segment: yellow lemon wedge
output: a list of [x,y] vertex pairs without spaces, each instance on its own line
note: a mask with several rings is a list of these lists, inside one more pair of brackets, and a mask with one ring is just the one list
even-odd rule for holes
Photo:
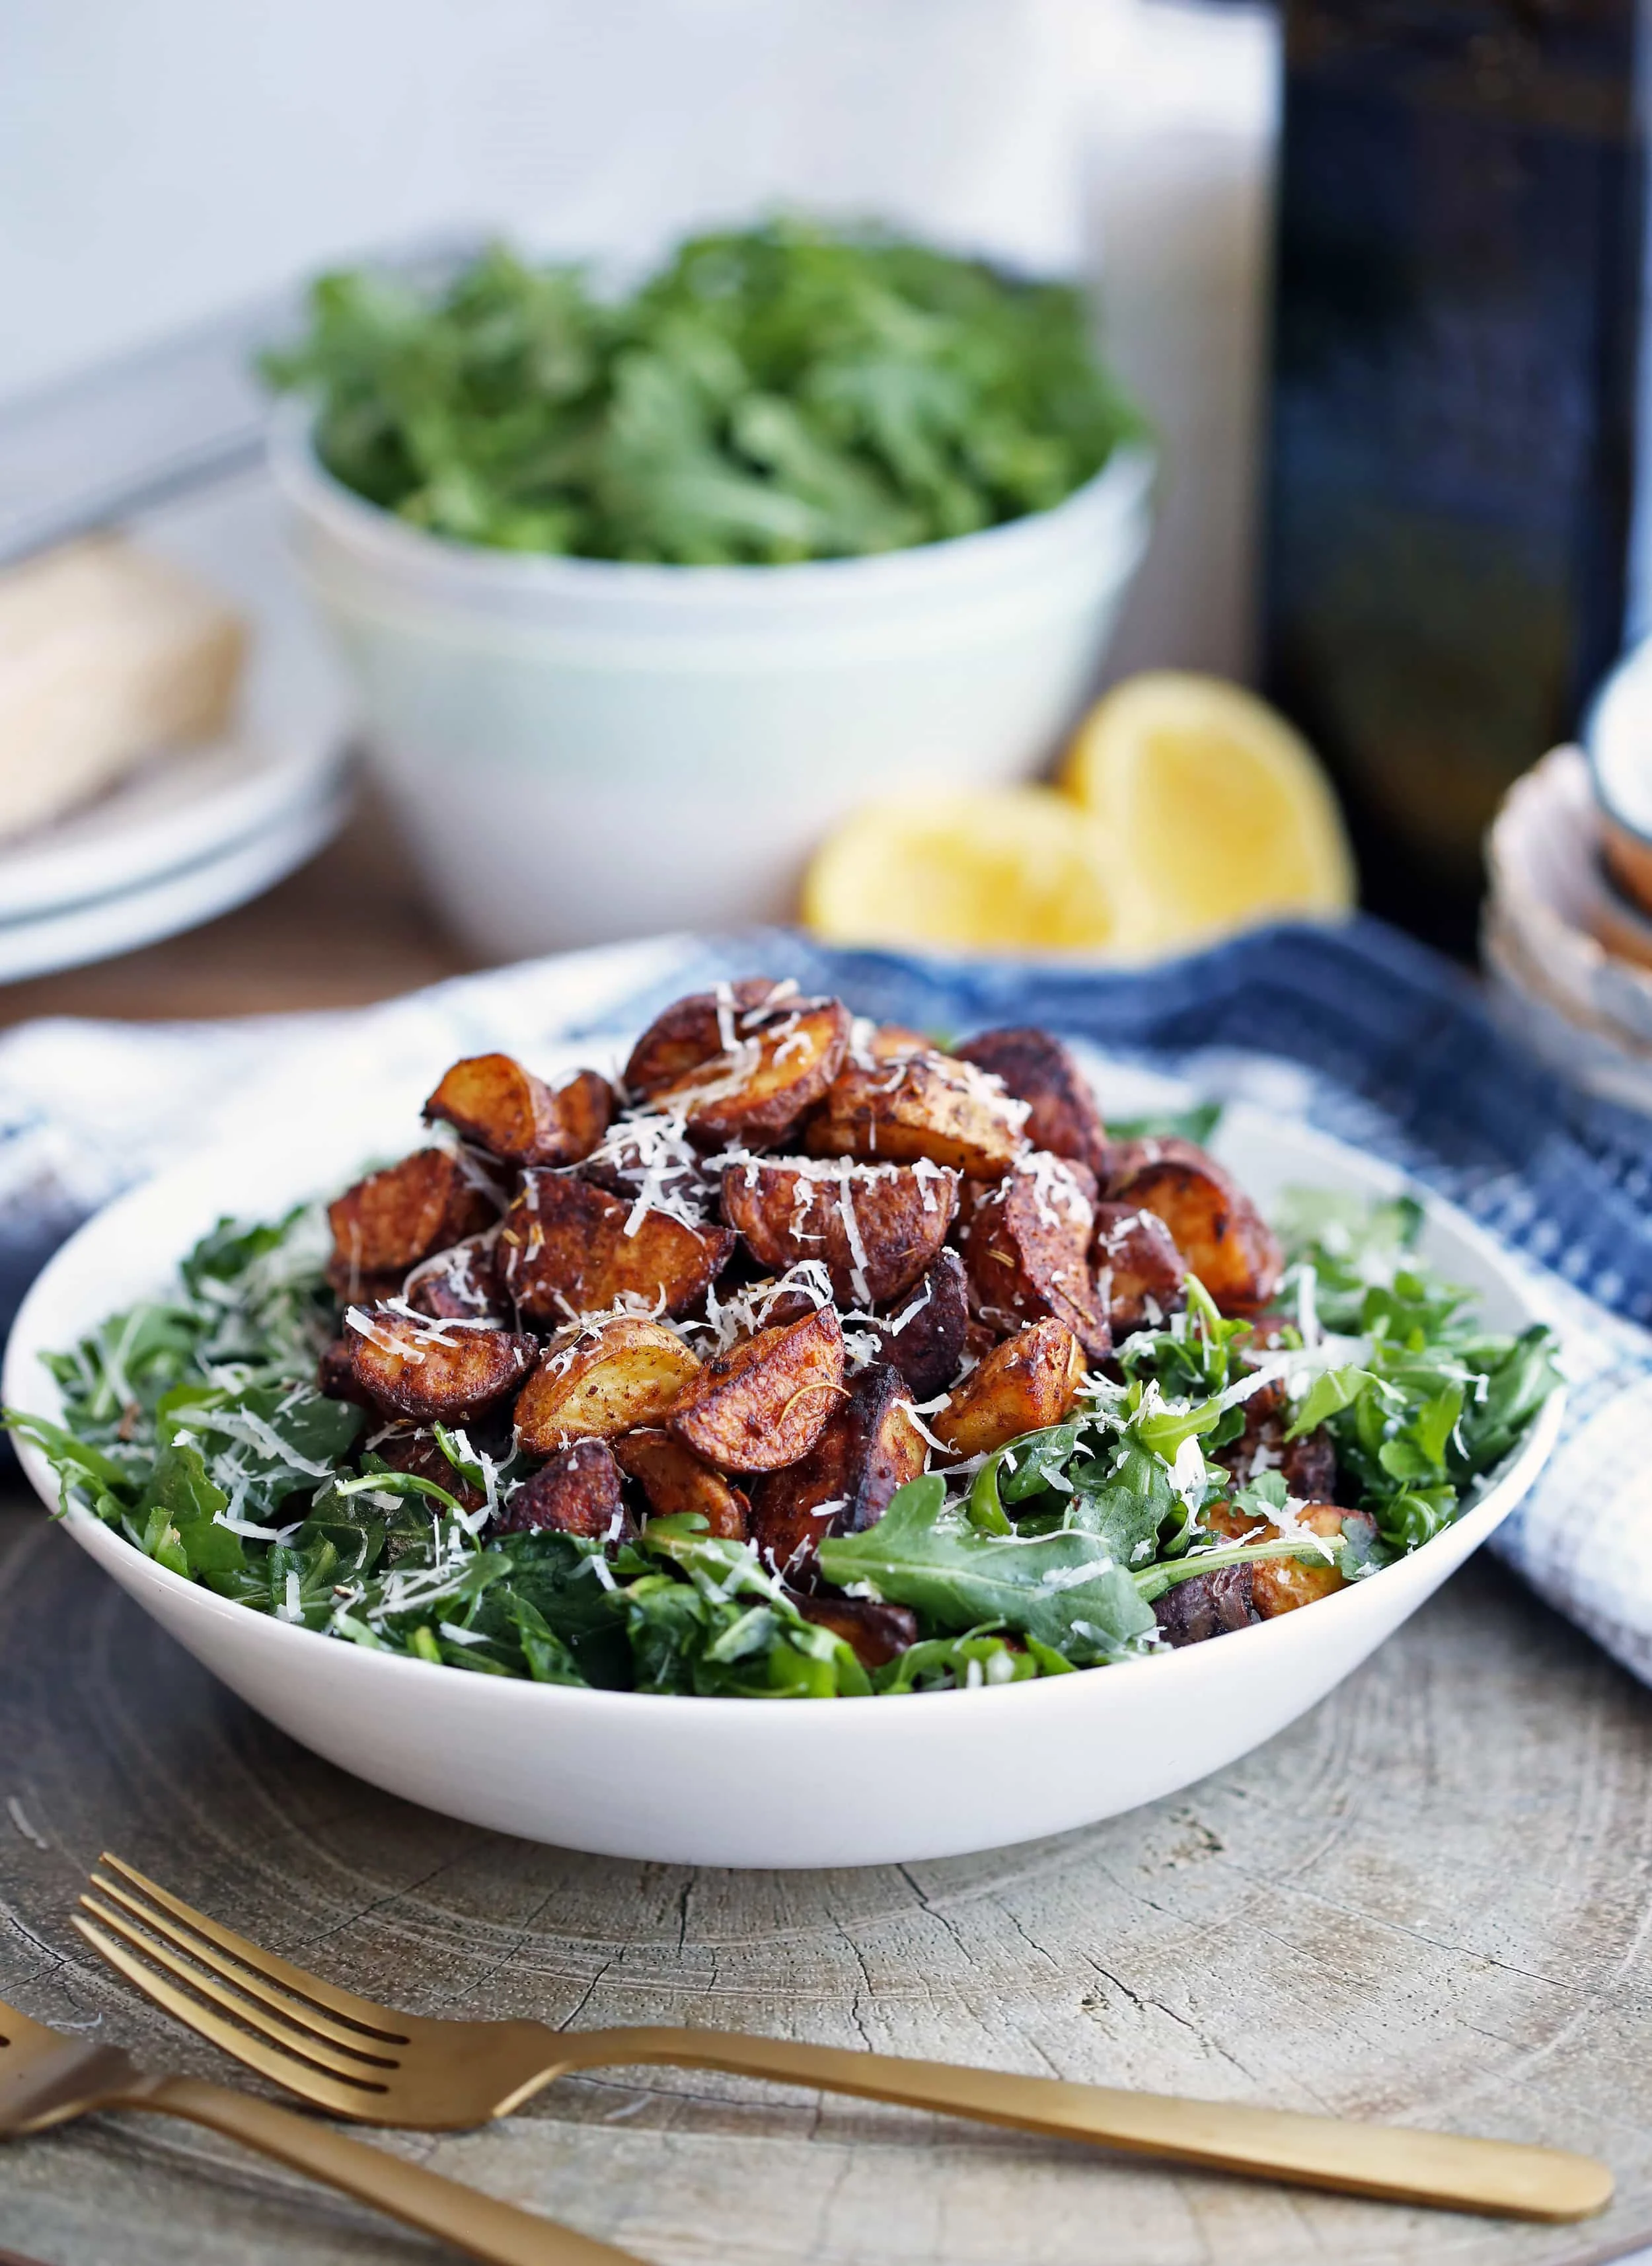
[[1060,783],[1096,818],[1107,840],[1120,946],[1129,958],[1156,955],[1283,915],[1330,916],[1348,911],[1355,900],[1355,870],[1333,790],[1307,742],[1264,701],[1232,683],[1207,676],[1167,671],[1142,674],[1121,683],[1100,700],[1079,727],[1064,760]]
[[867,805],[851,816],[817,852],[805,879],[801,908],[804,922],[824,939],[843,943],[1010,951],[1102,951],[1115,942],[1111,860],[1103,830],[1068,797],[1049,788],[1034,786],[917,796]]

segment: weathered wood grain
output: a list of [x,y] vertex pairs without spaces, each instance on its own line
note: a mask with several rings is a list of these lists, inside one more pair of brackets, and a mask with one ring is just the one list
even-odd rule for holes
[[[1652,1701],[1488,1564],[1470,1571],[1305,1724],[1187,1795],[1063,1838],[963,1860],[809,1875],[742,1875],[586,1859],[457,1825],[376,1793],[295,1748],[199,1671],[35,1511],[0,1518],[0,1993],[45,2021],[99,2026],[153,2062],[232,2075],[106,1974],[67,1925],[73,1894],[106,1844],[266,1942],[363,1991],[428,2012],[530,2014],[560,2025],[667,2020],[739,2026],[1063,2075],[1547,2140],[1604,2153],[1621,2182],[1612,2214],[1587,2229],[1520,2228],[1140,2167],[1061,2145],[722,2078],[654,2069],[568,2081],[486,2132],[391,2145],[675,2266],[1563,2266],[1652,2236]],[[0,2149],[0,2236],[62,2266],[371,2266],[436,2257],[435,2248],[187,2129],[124,2117]],[[762,1787],[730,1786],[730,1802],[763,1801]]]

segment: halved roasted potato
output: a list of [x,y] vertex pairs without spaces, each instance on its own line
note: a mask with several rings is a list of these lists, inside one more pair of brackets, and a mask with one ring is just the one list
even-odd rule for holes
[[972,1310],[992,1327],[1006,1334],[1030,1321],[1051,1316],[1068,1324],[1091,1360],[1105,1359],[1112,1343],[1107,1314],[1099,1302],[1089,1261],[1093,1221],[1093,1180],[1085,1166],[1043,1151],[1025,1152],[1001,1181],[977,1188],[960,1242],[969,1282]]
[[632,1097],[647,1097],[679,1081],[719,1055],[733,1049],[766,1019],[796,1004],[799,990],[795,983],[758,976],[735,980],[710,991],[683,996],[665,1008],[645,1030],[632,1049],[623,1072],[623,1083]]
[[969,1317],[966,1276],[961,1260],[954,1250],[945,1248],[910,1292],[891,1303],[890,1312],[874,1325],[882,1358],[896,1368],[914,1400],[925,1402],[947,1389],[956,1377],[964,1357]]
[[588,1538],[617,1540],[635,1531],[624,1503],[619,1466],[604,1441],[585,1436],[564,1449],[513,1492],[496,1524],[501,1533],[552,1530]]
[[437,1319],[486,1320],[504,1327],[508,1319],[509,1300],[499,1263],[497,1244],[489,1237],[473,1237],[420,1263],[406,1277],[406,1301],[420,1312]]
[[613,1455],[620,1468],[640,1485],[652,1512],[659,1516],[698,1514],[705,1518],[711,1536],[742,1541],[749,1538],[750,1505],[744,1493],[663,1429],[649,1428],[631,1432],[613,1441]]
[[908,1608],[869,1599],[791,1592],[789,1598],[804,1618],[828,1629],[848,1644],[864,1667],[871,1670],[886,1665],[918,1640],[918,1625],[916,1614]]
[[930,1049],[868,1069],[852,1064],[835,1078],[822,1106],[804,1128],[804,1146],[813,1155],[850,1156],[868,1162],[910,1162],[922,1158],[983,1180],[1000,1177],[1020,1148],[1027,1106],[1010,1098],[995,1078],[967,1064]]
[[[1256,1617],[1267,1619],[1316,1601],[1349,1584],[1334,1557],[1305,1556],[1250,1562],[1250,1601]],[[1297,1510],[1295,1525],[1323,1539],[1332,1549],[1346,1537],[1369,1543],[1375,1534],[1375,1520],[1367,1513],[1348,1510],[1329,1502],[1312,1502]],[[1202,1522],[1213,1537],[1243,1543],[1278,1539],[1285,1530],[1272,1521],[1256,1518],[1231,1503],[1220,1502],[1206,1508]]]
[[334,1246],[326,1271],[331,1285],[346,1299],[391,1292],[417,1262],[484,1229],[496,1216],[497,1207],[467,1173],[461,1161],[443,1150],[429,1147],[355,1183],[327,1207]]
[[1155,1327],[1184,1306],[1186,1263],[1166,1223],[1154,1212],[1129,1203],[1110,1202],[1097,1205],[1090,1256],[1094,1268],[1097,1298],[1107,1316],[1115,1342],[1143,1327]]
[[764,1563],[790,1580],[808,1582],[818,1542],[827,1532],[859,1532],[880,1520],[896,1488],[925,1469],[925,1444],[909,1412],[909,1388],[893,1367],[878,1362],[862,1371],[806,1456],[784,1468],[768,1471],[757,1481],[752,1494],[752,1534]]
[[662,1211],[649,1209],[636,1221],[633,1207],[577,1176],[530,1169],[500,1234],[504,1281],[523,1313],[535,1319],[565,1321],[632,1300],[672,1317],[697,1305],[735,1249],[733,1232],[718,1225],[690,1226]]
[[728,1472],[768,1472],[795,1461],[811,1448],[844,1392],[844,1349],[837,1315],[830,1305],[793,1323],[766,1328],[714,1357],[688,1382],[666,1420],[669,1431],[700,1457]]
[[1099,1173],[1106,1151],[1106,1134],[1094,1094],[1069,1049],[1047,1032],[1034,1027],[1012,1027],[982,1032],[957,1049],[958,1057],[997,1076],[1011,1095],[1029,1104],[1030,1111],[1024,1130],[1034,1147],[1078,1162]]
[[730,1165],[722,1174],[721,1212],[726,1222],[741,1233],[757,1263],[778,1271],[808,1258],[825,1262],[837,1301],[864,1308],[896,1297],[918,1279],[940,1249],[954,1216],[958,1176],[925,1160],[914,1166],[838,1165],[789,1159]]
[[1224,1313],[1249,1313],[1265,1305],[1278,1287],[1283,1263],[1280,1245],[1253,1202],[1221,1165],[1196,1144],[1178,1137],[1125,1144],[1113,1152],[1106,1193],[1109,1200],[1151,1211],[1164,1221],[1185,1261]]
[[614,1097],[606,1079],[592,1070],[581,1071],[553,1089],[507,1054],[495,1053],[462,1059],[450,1066],[423,1107],[426,1121],[445,1120],[467,1139],[504,1161],[520,1166],[567,1166],[580,1161],[598,1145],[614,1112]]
[[779,1144],[826,1092],[845,1060],[851,1022],[849,1012],[840,1002],[829,999],[793,1004],[746,1033],[749,1017],[742,1020],[742,1034],[732,1049],[719,1053],[676,1082],[650,1093],[651,1107],[682,1122],[689,1141],[702,1150],[771,1147]]
[[527,1334],[450,1321],[427,1320],[381,1305],[351,1307],[346,1315],[344,1334],[355,1379],[374,1405],[389,1414],[406,1417],[422,1424],[464,1422],[502,1400],[515,1390],[539,1352],[537,1341]]
[[552,1456],[577,1438],[609,1438],[660,1421],[699,1370],[698,1359],[678,1335],[662,1324],[641,1319],[618,1318],[586,1330],[569,1331],[547,1347],[518,1396],[514,1414],[516,1444],[530,1456]]
[[1064,1322],[1047,1318],[995,1346],[931,1421],[932,1429],[954,1455],[961,1458],[995,1451],[1022,1434],[1063,1422],[1076,1407],[1085,1374],[1084,1353],[1075,1334]]

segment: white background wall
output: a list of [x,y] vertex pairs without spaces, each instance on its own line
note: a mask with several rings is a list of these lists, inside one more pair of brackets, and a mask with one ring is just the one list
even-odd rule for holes
[[1168,479],[1159,537],[1119,647],[1121,662],[1166,659],[1239,669],[1247,657],[1256,391],[1268,160],[1273,122],[1273,26],[1263,13],[1162,0],[6,0],[0,7],[0,396],[30,390],[115,347],[155,337],[354,251],[462,222],[499,225],[557,252],[646,252],[685,226],[781,201],[869,212],[1025,261],[1101,277],[1112,349],[1166,435]]

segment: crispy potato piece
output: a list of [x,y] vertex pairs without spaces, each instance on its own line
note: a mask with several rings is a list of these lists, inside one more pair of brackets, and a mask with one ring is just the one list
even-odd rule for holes
[[964,1356],[969,1319],[965,1269],[957,1252],[944,1248],[911,1293],[895,1303],[894,1311],[875,1326],[882,1356],[900,1372],[913,1400],[925,1402],[949,1387],[957,1376]]
[[580,1071],[554,1090],[507,1054],[494,1053],[459,1060],[450,1068],[424,1105],[425,1121],[444,1120],[469,1140],[506,1162],[522,1166],[567,1166],[580,1161],[599,1144],[614,1112],[614,1097],[606,1079],[592,1070]]
[[1099,1303],[1088,1261],[1093,1223],[1093,1179],[1085,1166],[1041,1150],[1026,1153],[1003,1179],[977,1191],[961,1241],[973,1309],[979,1318],[1005,1333],[1026,1322],[1052,1316],[1068,1324],[1090,1359],[1105,1359],[1112,1342],[1107,1315]]
[[406,1302],[431,1319],[486,1320],[506,1327],[510,1303],[500,1268],[496,1244],[486,1237],[470,1239],[422,1262],[406,1277]]
[[497,1522],[497,1531],[510,1532],[552,1530],[588,1538],[618,1540],[636,1531],[624,1503],[619,1467],[607,1444],[598,1438],[581,1438],[555,1456],[512,1494]]
[[846,1159],[837,1166],[789,1160],[729,1166],[723,1173],[721,1202],[724,1220],[741,1233],[757,1263],[779,1271],[803,1259],[823,1260],[837,1300],[863,1309],[900,1296],[930,1266],[946,1239],[957,1205],[957,1175],[932,1165],[859,1166]]
[[892,1062],[911,1054],[937,1051],[932,1042],[918,1032],[900,1025],[885,1023],[874,1026],[864,1050],[875,1061]]
[[1186,1264],[1166,1223],[1154,1212],[1126,1202],[1098,1204],[1090,1255],[1094,1268],[1098,1301],[1107,1312],[1115,1342],[1144,1326],[1155,1326],[1186,1305]]
[[641,1034],[625,1064],[622,1082],[632,1095],[647,1096],[680,1081],[759,1027],[767,1015],[780,1012],[797,1000],[796,984],[762,977],[735,979],[716,990],[684,996],[669,1005]]
[[689,1141],[702,1150],[771,1147],[782,1141],[826,1093],[844,1061],[851,1025],[849,1012],[838,1000],[824,1000],[789,1005],[784,1014],[765,1020],[731,1050],[717,1054],[680,1080],[651,1093],[654,1108],[682,1120]]
[[1033,1027],[1012,1027],[983,1031],[956,1050],[959,1057],[998,1076],[1009,1093],[1031,1106],[1025,1132],[1035,1147],[1101,1172],[1106,1149],[1106,1133],[1094,1095],[1070,1050],[1049,1033]]
[[394,1287],[418,1261],[485,1228],[495,1217],[496,1207],[466,1175],[459,1160],[442,1150],[429,1147],[355,1183],[327,1208],[334,1248],[326,1270],[329,1281],[342,1297],[354,1300],[369,1290],[383,1290],[394,1277]]
[[766,1328],[713,1358],[686,1385],[667,1419],[668,1429],[705,1459],[729,1472],[767,1472],[795,1461],[813,1446],[844,1392],[844,1349],[837,1313],[830,1305],[794,1323]]
[[384,1305],[351,1306],[346,1316],[345,1335],[356,1382],[378,1409],[422,1423],[464,1422],[498,1402],[515,1389],[538,1354],[538,1341],[528,1334],[458,1323],[428,1320]]
[[423,1477],[440,1486],[469,1513],[480,1509],[487,1499],[482,1491],[465,1480],[448,1460],[433,1432],[420,1427],[379,1440],[372,1451],[394,1470]]
[[600,1145],[581,1165],[578,1175],[625,1201],[629,1208],[647,1187],[655,1208],[707,1220],[714,1215],[719,1183],[675,1120],[644,1113],[625,1115],[612,1125]]
[[1177,1649],[1260,1621],[1253,1596],[1253,1575],[1257,1570],[1251,1563],[1241,1563],[1194,1577],[1173,1586],[1155,1601],[1153,1609],[1165,1641]]
[[621,1317],[584,1331],[568,1332],[547,1347],[518,1397],[515,1414],[515,1439],[524,1453],[552,1456],[578,1438],[608,1438],[659,1422],[700,1367],[696,1356],[676,1334],[659,1322]]
[[893,1367],[880,1362],[860,1371],[845,1401],[831,1414],[808,1454],[786,1468],[765,1472],[752,1492],[752,1532],[762,1558],[773,1570],[806,1583],[812,1576],[815,1549],[823,1534],[861,1531],[881,1517],[897,1488],[924,1472],[925,1444],[908,1412],[909,1387]]
[[870,1670],[884,1666],[917,1641],[918,1623],[910,1608],[889,1605],[875,1600],[813,1595],[788,1590],[789,1599],[807,1619],[826,1627],[849,1645],[863,1666]]
[[720,1226],[691,1227],[659,1210],[646,1211],[633,1235],[626,1232],[632,1208],[581,1178],[563,1173],[530,1169],[499,1238],[505,1283],[524,1316],[556,1322],[613,1308],[625,1298],[679,1316],[698,1304],[735,1247],[733,1232]]
[[613,1454],[620,1468],[640,1485],[653,1513],[661,1516],[697,1513],[705,1517],[711,1536],[742,1541],[749,1537],[750,1505],[746,1495],[662,1429],[645,1429],[627,1434],[613,1442]]
[[999,1178],[1020,1149],[1027,1105],[1012,1100],[990,1075],[931,1049],[870,1070],[852,1064],[835,1078],[820,1109],[804,1128],[804,1145],[811,1154],[848,1156],[869,1162],[910,1162],[923,1157],[983,1181]]
[[[1316,1601],[1349,1584],[1335,1562],[1305,1556],[1251,1563],[1251,1598],[1256,1618],[1269,1619]],[[1348,1534],[1368,1541],[1375,1533],[1375,1521],[1366,1513],[1348,1510],[1327,1502],[1307,1502],[1298,1512],[1296,1522],[1334,1545]],[[1254,1518],[1229,1502],[1209,1505],[1202,1516],[1203,1524],[1213,1535],[1245,1543],[1276,1539],[1283,1531],[1274,1522]]]
[[1024,1433],[1063,1422],[1075,1408],[1085,1373],[1084,1354],[1076,1336],[1064,1322],[1049,1318],[1033,1323],[1013,1337],[996,1345],[931,1422],[935,1433],[959,1458],[996,1450]]
[[1245,1314],[1263,1307],[1276,1290],[1283,1266],[1281,1246],[1251,1200],[1215,1159],[1192,1142],[1171,1138],[1122,1144],[1109,1159],[1108,1199],[1152,1212],[1164,1221],[1188,1267],[1224,1315]]

